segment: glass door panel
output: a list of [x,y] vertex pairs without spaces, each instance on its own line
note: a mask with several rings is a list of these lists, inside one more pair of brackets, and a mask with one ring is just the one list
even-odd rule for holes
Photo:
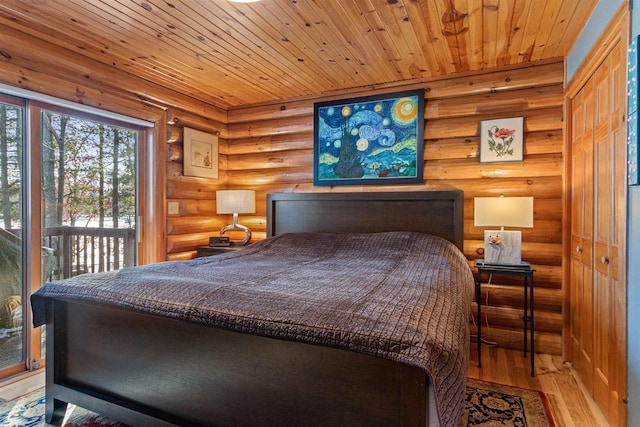
[[9,103],[9,98],[0,97],[0,378],[14,374],[25,369],[26,352],[25,311],[22,307],[27,295],[25,287],[23,268],[24,251],[23,240],[24,219],[23,212],[23,148],[24,110],[23,106]]
[[136,265],[136,148],[138,131],[102,122],[53,111],[42,111],[41,118],[42,140],[42,232],[43,244],[51,252],[43,255],[43,274],[53,280],[62,279],[82,274],[115,270]]

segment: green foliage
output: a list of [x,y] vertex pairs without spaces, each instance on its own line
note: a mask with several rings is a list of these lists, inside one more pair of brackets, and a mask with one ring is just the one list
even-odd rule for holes
[[[68,225],[84,226],[94,218],[111,218],[115,210],[115,221],[104,223],[104,227],[119,226],[129,226],[135,216],[135,156],[137,131],[52,112],[43,112],[42,117],[42,183],[45,226]],[[22,174],[23,115],[22,108],[0,103],[0,222],[0,227],[7,229],[21,228],[23,179]],[[113,200],[118,202],[114,210]]]
[[[42,141],[51,144],[50,151],[56,153],[53,179],[56,183],[55,190],[60,195],[54,199],[56,203],[63,206],[61,218],[58,218],[59,224],[66,224],[82,226],[92,219],[111,217],[113,199],[117,199],[117,216],[114,221],[135,217],[135,153],[137,133],[132,130],[54,113],[43,113],[44,132],[50,132]],[[55,210],[57,206],[45,206],[45,210]],[[104,224],[107,228],[113,224]],[[65,179],[60,180],[61,173]]]

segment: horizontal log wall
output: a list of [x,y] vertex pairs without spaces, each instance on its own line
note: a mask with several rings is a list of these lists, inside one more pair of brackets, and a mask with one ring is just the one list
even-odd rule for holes
[[[358,186],[314,187],[312,183],[313,134],[313,102],[321,99],[307,99],[224,111],[89,59],[83,58],[4,25],[3,36],[6,42],[0,60],[0,81],[53,96],[156,122],[162,117],[167,119],[166,138],[159,136],[166,148],[166,169],[157,177],[158,191],[166,193],[166,201],[179,203],[179,215],[166,215],[166,224],[153,233],[166,249],[166,259],[189,259],[195,255],[196,248],[230,222],[230,217],[215,215],[215,190],[230,188],[251,188],[257,190],[257,212],[253,215],[242,215],[240,222],[254,230],[254,240],[263,239],[266,233],[266,193],[301,191],[409,191],[448,187],[459,188],[465,191],[465,254],[470,261],[480,256],[483,230],[473,226],[473,197],[499,195],[535,197],[535,228],[523,230],[523,258],[532,262],[536,269],[536,297],[538,350],[557,355],[560,351],[561,263],[563,128],[563,66],[561,62],[545,63],[533,67],[506,69],[394,88],[400,90],[422,87],[426,90],[425,114],[424,185],[371,187]],[[495,277],[490,285],[484,283],[482,299],[490,328],[486,338],[505,346],[519,347],[521,341],[522,287],[517,281]],[[478,129],[480,120],[523,115],[525,126],[525,158],[523,163],[480,164],[478,160]],[[182,133],[185,126],[219,134],[219,179],[184,177],[182,166]],[[156,217],[164,222],[166,205],[162,194]],[[339,94],[343,99],[373,93],[361,90]]]
[[[226,125],[221,123],[183,111],[179,113],[170,112],[166,138],[166,189],[167,207],[171,202],[178,205],[178,214],[169,214],[167,209],[167,260],[182,260],[195,258],[198,246],[207,244],[210,236],[218,235],[221,228],[231,222],[230,215],[220,215],[216,214],[215,191],[228,188],[227,169],[228,169],[225,149],[228,145],[226,138]],[[218,157],[218,179],[184,176],[183,135],[185,126],[218,135],[219,152]]]
[[[317,99],[244,108],[228,112],[227,138],[220,148],[225,177],[205,189],[210,192],[222,185],[230,188],[253,189],[257,191],[257,211],[255,215],[241,215],[240,222],[252,228],[256,240],[266,235],[266,193],[273,192],[409,191],[442,188],[458,188],[465,192],[464,227],[464,252],[469,261],[482,257],[483,229],[473,226],[473,198],[481,196],[534,196],[534,229],[523,229],[523,259],[530,261],[536,269],[536,343],[538,352],[560,354],[562,282],[561,264],[562,254],[563,62],[552,62],[530,67],[495,71],[425,83],[424,185],[313,187],[313,104]],[[519,279],[494,277],[490,284],[482,284],[483,318],[489,325],[483,337],[504,347],[522,348],[523,285]],[[479,164],[479,124],[481,120],[523,116],[525,129],[524,158],[523,163]],[[208,233],[198,234],[197,243],[204,243]],[[208,231],[216,228],[219,224],[207,223]],[[345,98],[364,95],[357,93],[340,96]],[[415,85],[397,90],[413,89]],[[183,253],[175,257],[185,257],[189,254]]]

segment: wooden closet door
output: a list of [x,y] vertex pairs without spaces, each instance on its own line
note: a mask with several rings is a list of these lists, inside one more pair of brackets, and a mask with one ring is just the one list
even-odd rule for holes
[[627,222],[626,135],[627,95],[626,90],[629,17],[628,10],[622,7],[588,57],[568,91],[571,122],[569,130],[572,157],[567,182],[570,195],[571,255],[564,259],[569,265],[568,301],[569,323],[566,329],[568,340],[566,350],[579,375],[612,426],[626,426],[627,420],[627,321],[626,234]]
[[594,157],[595,186],[594,249],[593,307],[594,313],[593,396],[613,426],[618,425],[622,391],[619,386],[627,381],[620,379],[621,365],[626,363],[626,309],[622,302],[626,300],[626,286],[624,266],[626,218],[625,210],[626,130],[624,119],[626,100],[626,56],[619,42],[594,74],[595,92]]
[[593,269],[592,265],[593,225],[593,124],[594,110],[593,79],[590,79],[573,100],[572,121],[573,138],[572,142],[571,205],[571,245],[570,320],[570,358],[587,387],[591,389],[593,349],[593,306],[592,283]]

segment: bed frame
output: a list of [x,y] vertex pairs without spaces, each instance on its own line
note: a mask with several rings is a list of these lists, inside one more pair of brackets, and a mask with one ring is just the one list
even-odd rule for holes
[[[423,370],[392,361],[343,350],[244,334],[188,323],[106,305],[54,298],[47,305],[46,421],[57,425],[61,422],[69,402],[133,426],[205,425],[230,426],[300,425],[429,426],[429,381]],[[268,236],[292,232],[375,232],[399,230],[421,231],[444,237],[462,248],[463,228],[463,196],[461,191],[434,191],[430,192],[367,193],[300,193],[272,194],[267,197]]]

